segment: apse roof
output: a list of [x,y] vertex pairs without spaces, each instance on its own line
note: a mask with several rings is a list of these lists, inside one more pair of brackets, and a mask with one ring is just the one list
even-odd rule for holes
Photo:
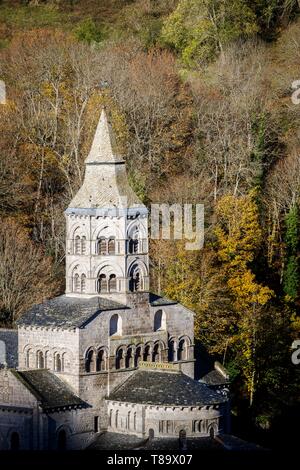
[[162,371],[154,370],[138,370],[131,375],[123,384],[115,389],[110,395],[108,399],[111,401],[116,401],[143,404],[169,406],[201,406],[219,404],[227,401],[227,399],[212,390],[206,385],[196,381],[179,371],[174,371],[170,372],[166,370]]

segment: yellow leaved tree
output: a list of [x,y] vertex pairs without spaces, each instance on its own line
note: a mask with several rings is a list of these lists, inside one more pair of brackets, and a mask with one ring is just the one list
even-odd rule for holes
[[259,222],[259,215],[254,192],[240,197],[227,195],[220,199],[216,207],[217,223],[215,230],[217,255],[221,263],[228,287],[233,299],[233,306],[237,313],[237,333],[232,340],[235,347],[239,349],[243,371],[246,380],[251,406],[257,381],[256,368],[256,358],[257,330],[260,317],[263,311],[263,307],[267,304],[273,295],[272,289],[257,282],[255,274],[251,271],[251,264],[255,258],[262,242],[262,233]]

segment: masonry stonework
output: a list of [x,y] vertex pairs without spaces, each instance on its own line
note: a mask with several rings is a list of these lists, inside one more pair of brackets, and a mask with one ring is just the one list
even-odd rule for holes
[[[150,435],[165,437],[176,436],[184,430],[187,436],[206,436],[224,431],[227,398],[194,380],[194,313],[180,304],[149,292],[148,211],[127,183],[125,161],[116,153],[113,136],[106,115],[103,110],[90,152],[87,158],[84,182],[65,212],[66,222],[66,294],[32,307],[18,322],[16,367],[8,368],[8,361],[4,360],[0,372],[0,448],[45,449],[84,449],[105,432],[136,435],[144,438]],[[14,363],[10,350],[10,365]]]

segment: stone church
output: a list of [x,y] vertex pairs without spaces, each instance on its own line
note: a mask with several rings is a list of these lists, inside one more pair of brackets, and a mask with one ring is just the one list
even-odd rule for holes
[[148,211],[128,184],[124,159],[115,151],[114,139],[105,112],[102,111],[90,152],[85,161],[85,176],[82,186],[65,211],[66,225],[66,289],[65,294],[34,306],[18,320],[17,330],[0,330],[0,449],[79,449],[86,448],[106,433],[130,435],[146,439],[154,436],[162,439],[184,435],[188,438],[212,436],[225,432],[228,422],[228,399],[222,388],[228,378],[222,369],[213,371],[200,381],[194,380],[195,363],[194,354],[194,313],[182,305],[149,292],[148,217]]

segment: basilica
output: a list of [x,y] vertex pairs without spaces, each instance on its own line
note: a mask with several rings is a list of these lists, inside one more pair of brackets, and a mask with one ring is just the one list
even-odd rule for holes
[[228,395],[224,391],[229,380],[221,366],[217,367],[200,380],[193,379],[198,366],[194,356],[194,313],[179,303],[151,293],[149,283],[148,227],[148,211],[128,184],[125,162],[116,150],[113,134],[105,112],[102,110],[91,148],[85,162],[85,177],[81,187],[65,211],[66,227],[66,287],[65,294],[35,305],[20,318],[16,330],[0,330],[0,449],[50,450],[55,449],[84,449],[107,436],[122,435],[124,439],[139,438],[144,440],[156,438],[211,438],[228,431],[229,417]]

